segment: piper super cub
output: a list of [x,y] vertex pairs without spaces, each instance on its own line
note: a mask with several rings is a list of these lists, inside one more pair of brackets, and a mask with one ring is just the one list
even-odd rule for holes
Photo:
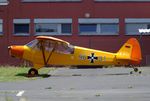
[[[38,70],[43,67],[46,66],[50,65],[67,66],[94,66],[100,66],[117,65],[121,65],[126,66],[133,65],[131,66],[139,65],[142,59],[141,50],[139,43],[136,38],[130,38],[120,49],[120,50],[115,53],[106,52],[104,51],[86,48],[72,45],[66,41],[57,38],[46,36],[38,36],[32,41],[25,45],[21,45],[23,46],[17,45],[9,46],[9,52],[11,56],[27,60],[33,63],[33,68],[31,68],[28,72],[29,75],[38,75]],[[133,69],[135,70],[133,71],[138,72],[138,69],[136,68]],[[141,72],[141,71],[139,72],[140,74]]]

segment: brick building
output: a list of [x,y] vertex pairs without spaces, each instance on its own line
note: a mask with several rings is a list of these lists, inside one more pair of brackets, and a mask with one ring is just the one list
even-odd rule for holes
[[[133,37],[140,38],[140,34],[137,29],[144,28],[150,28],[150,0],[0,0],[0,65],[9,64],[19,64],[19,59],[13,59],[8,55],[8,51],[7,46],[14,44],[25,44],[30,41],[35,37],[39,35],[47,35],[57,37],[65,40],[75,45],[77,45],[96,49],[113,52],[117,52],[121,46],[128,38]],[[141,43],[143,58],[142,65],[150,65],[150,33],[145,33],[141,39]]]

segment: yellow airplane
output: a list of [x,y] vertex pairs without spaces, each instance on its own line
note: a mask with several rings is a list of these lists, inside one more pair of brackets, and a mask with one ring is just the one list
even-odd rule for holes
[[[66,41],[57,38],[46,36],[37,36],[36,39],[32,41],[25,45],[19,46],[17,45],[9,46],[9,52],[11,56],[24,59],[29,61],[33,63],[33,68],[31,68],[28,72],[28,74],[34,76],[34,75],[38,75],[38,70],[43,67],[48,65],[61,66],[103,66],[114,65],[119,66],[123,65],[124,66],[128,66],[133,65],[131,66],[139,65],[142,59],[141,50],[139,43],[136,38],[130,38],[121,48],[118,52],[114,53],[107,52],[99,50],[91,49],[72,45]],[[138,69],[136,68],[133,69],[135,70],[133,71],[138,72]],[[141,72],[141,71],[139,72],[140,74]]]

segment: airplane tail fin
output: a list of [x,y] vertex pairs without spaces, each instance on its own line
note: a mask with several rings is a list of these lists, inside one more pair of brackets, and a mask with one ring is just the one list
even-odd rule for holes
[[128,60],[132,62],[129,63],[132,64],[136,65],[140,64],[140,63],[142,59],[141,50],[140,45],[137,39],[135,38],[130,38],[121,48],[117,53],[116,58],[122,60],[120,59],[124,60]]

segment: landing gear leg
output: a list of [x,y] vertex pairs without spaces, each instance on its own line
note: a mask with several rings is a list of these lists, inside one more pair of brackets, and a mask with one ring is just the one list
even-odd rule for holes
[[33,68],[31,68],[28,72],[28,76],[30,77],[34,77],[38,75],[38,70],[37,70]]

